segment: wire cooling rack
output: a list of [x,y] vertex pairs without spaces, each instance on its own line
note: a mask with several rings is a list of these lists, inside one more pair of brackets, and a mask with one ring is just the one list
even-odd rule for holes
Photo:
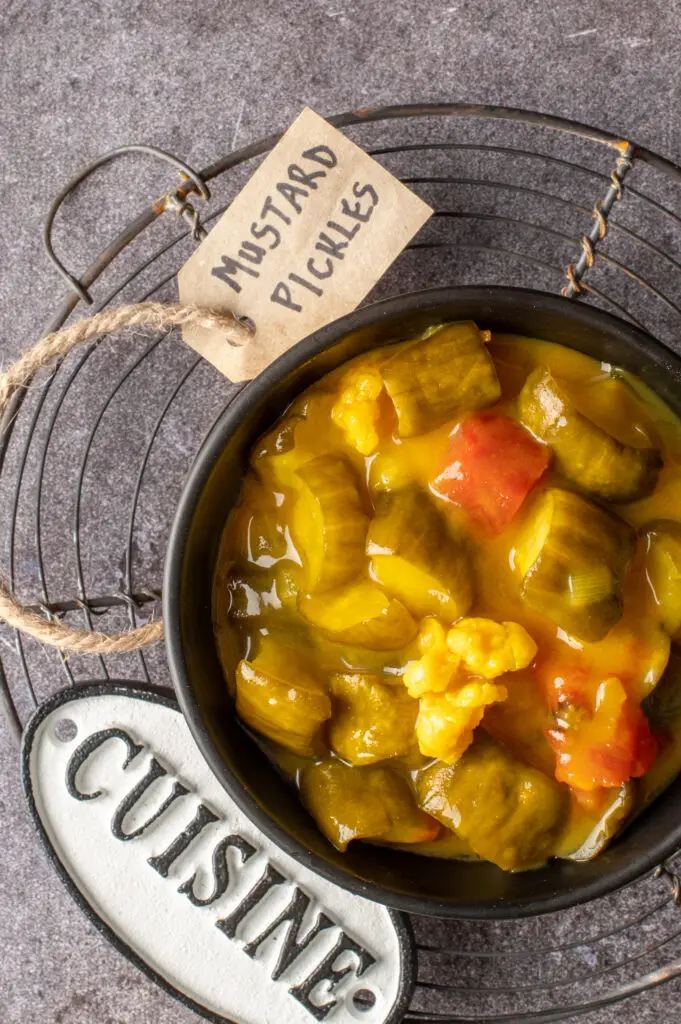
[[[431,204],[437,213],[379,283],[369,300],[419,288],[450,284],[497,284],[534,287],[598,305],[632,321],[681,353],[681,186],[681,168],[635,144],[596,129],[531,112],[465,105],[367,108],[330,119]],[[146,621],[158,611],[165,542],[185,474],[210,427],[237,390],[171,333],[105,342],[77,350],[17,398],[0,436],[0,528],[8,540],[3,571],[16,595],[51,616],[110,632]],[[588,906],[518,922],[445,922],[412,918],[418,953],[418,980],[408,1022],[543,1022],[565,1020],[657,986],[681,973],[681,915],[675,858],[656,874]],[[46,329],[62,327],[74,311],[148,299],[175,300],[174,276],[213,220],[219,216],[279,136],[273,136],[226,156],[198,173],[175,157],[147,146],[126,146],[97,160],[64,187],[48,216],[46,245],[70,289]],[[137,159],[162,159],[180,172],[181,181],[141,212],[82,273],[62,265],[52,246],[52,226],[59,207],[81,181],[96,169],[130,154]],[[62,657],[5,628],[0,629],[0,705],[17,739],[32,709],[53,691],[98,677],[128,679],[166,688],[171,685],[162,648],[106,658]],[[129,179],[119,175],[116,189],[129,188]],[[67,215],[70,231],[80,223]]]

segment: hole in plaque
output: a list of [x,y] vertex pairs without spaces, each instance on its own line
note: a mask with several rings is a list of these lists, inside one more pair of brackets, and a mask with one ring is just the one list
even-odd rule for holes
[[58,719],[54,727],[54,735],[57,740],[64,743],[72,741],[78,735],[78,728],[75,722],[68,718]]
[[360,989],[353,995],[352,1000],[353,1004],[356,1009],[362,1012],[369,1012],[374,1006],[376,1002],[376,996],[374,992],[368,989]]

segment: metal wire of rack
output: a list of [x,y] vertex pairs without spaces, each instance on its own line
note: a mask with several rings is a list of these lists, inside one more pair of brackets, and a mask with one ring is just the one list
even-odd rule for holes
[[[535,287],[599,305],[639,325],[679,352],[681,346],[681,168],[647,150],[602,131],[532,112],[464,104],[363,109],[330,119],[436,208],[435,216],[384,277],[368,300],[407,290],[447,284],[500,284]],[[109,631],[140,624],[158,611],[165,540],[185,473],[209,428],[238,390],[169,333],[129,344],[99,343],[74,353],[17,398],[0,436],[0,527],[8,539],[4,572],[13,590],[45,613],[92,627],[101,618]],[[413,1022],[544,1022],[564,1020],[655,987],[681,973],[680,885],[675,869],[681,855],[661,871],[597,903],[556,914],[515,922],[437,922],[412,918],[418,953],[418,984],[406,1020]],[[113,303],[174,298],[173,277],[209,224],[219,216],[278,136],[272,136],[222,158],[200,172],[149,146],[125,147],[94,162],[63,189],[50,213],[45,236],[52,259],[51,227],[60,204],[92,170],[128,153],[159,157],[182,172],[181,183],[144,209],[80,276],[60,265],[70,290],[45,329],[57,329],[85,301],[101,309]],[[0,632],[0,705],[17,739],[31,710],[54,690],[98,677],[137,680],[166,689],[170,684],[162,649],[97,659],[61,657],[4,628]],[[187,223],[179,232],[170,212]],[[212,197],[206,213],[196,202]]]

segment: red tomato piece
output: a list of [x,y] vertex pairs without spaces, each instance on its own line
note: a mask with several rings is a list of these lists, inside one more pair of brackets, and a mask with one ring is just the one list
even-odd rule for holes
[[546,470],[549,460],[549,450],[537,441],[523,426],[511,418],[493,413],[482,413],[467,417],[453,433],[446,466],[434,483],[438,493],[463,507],[474,520],[494,533],[500,532],[508,526],[520,508],[528,493]]
[[566,704],[576,707],[588,706],[588,694],[591,682],[590,676],[580,657],[581,652],[568,651],[563,654],[555,652],[544,653],[540,650],[535,663],[535,674],[542,686],[546,702],[549,708],[554,711]]
[[650,768],[657,757],[658,745],[643,710],[627,693],[619,679],[612,677],[599,684],[593,708],[566,703],[556,711],[556,727],[547,734],[557,756],[556,767],[556,779],[578,790],[591,791],[602,787],[609,788],[619,787],[628,779],[643,776]]

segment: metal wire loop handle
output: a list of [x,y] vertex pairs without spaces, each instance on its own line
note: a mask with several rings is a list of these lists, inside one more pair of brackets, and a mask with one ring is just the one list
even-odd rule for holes
[[[0,418],[6,412],[14,395],[29,384],[35,373],[67,355],[78,344],[111,335],[127,327],[148,327],[158,331],[189,325],[220,331],[229,345],[240,346],[250,341],[251,331],[232,314],[215,312],[188,305],[146,302],[103,311],[47,336],[30,349],[0,377]],[[67,625],[57,616],[47,611],[42,615],[20,603],[12,594],[7,584],[0,580],[0,619],[33,638],[64,651],[101,655],[136,651],[163,638],[163,623],[158,620],[122,633],[110,636],[96,631],[75,629]]]
[[70,273],[55,253],[52,242],[52,228],[56,215],[65,199],[78,185],[100,167],[109,163],[122,156],[134,153],[142,153],[151,155],[175,167],[186,181],[187,185],[172,189],[156,202],[164,209],[173,209],[192,223],[194,240],[200,240],[202,229],[196,212],[190,204],[186,202],[187,192],[197,192],[206,202],[210,197],[210,191],[202,176],[182,160],[163,150],[153,146],[141,144],[131,144],[116,148],[100,156],[85,167],[68,182],[55,198],[49,210],[44,228],[43,239],[48,256],[59,273],[75,293],[88,305],[92,305],[94,301],[89,292],[74,275]]

